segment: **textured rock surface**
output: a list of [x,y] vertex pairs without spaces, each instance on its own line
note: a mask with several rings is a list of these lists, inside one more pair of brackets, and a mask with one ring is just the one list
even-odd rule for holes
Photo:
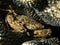
[[54,0],[50,1],[48,5],[50,6],[46,7],[46,9],[44,11],[43,15],[41,17],[44,22],[50,25],[55,26],[60,26],[60,1],[56,0],[52,1]]
[[[23,5],[27,8],[32,7],[37,8],[35,9],[42,10],[43,10],[44,7],[45,9],[47,2],[46,4],[47,0],[46,1],[42,0],[13,0],[13,2],[15,5],[19,7]],[[43,4],[44,6],[45,7],[42,6]],[[43,2],[43,3],[42,4],[42,2]],[[41,8],[42,8],[42,9],[41,9]]]
[[58,38],[48,38],[50,39],[40,38],[42,39],[38,39],[29,41],[22,43],[22,45],[59,45],[59,41]]

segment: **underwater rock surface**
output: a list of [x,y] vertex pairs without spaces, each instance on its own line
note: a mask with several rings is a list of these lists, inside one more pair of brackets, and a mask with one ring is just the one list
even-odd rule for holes
[[58,38],[48,38],[50,39],[40,38],[42,39],[37,39],[29,41],[27,41],[21,44],[24,45],[59,45],[59,41]]

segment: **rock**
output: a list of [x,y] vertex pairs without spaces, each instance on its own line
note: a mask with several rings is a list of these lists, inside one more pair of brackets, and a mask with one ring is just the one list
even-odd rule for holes
[[60,1],[58,0],[48,0],[49,4],[48,2],[48,6],[44,9],[45,10],[41,12],[43,12],[41,16],[42,19],[46,24],[59,27],[60,25]]
[[42,38],[33,40],[24,42],[24,43],[21,44],[24,45],[59,45],[59,39],[54,37],[55,38],[48,38],[50,39]]

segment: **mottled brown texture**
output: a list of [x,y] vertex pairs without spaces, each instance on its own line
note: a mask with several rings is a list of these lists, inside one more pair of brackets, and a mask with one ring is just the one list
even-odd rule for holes
[[42,29],[40,30],[36,30],[34,31],[35,37],[40,37],[45,38],[43,37],[51,36],[52,31],[50,30],[52,29]]
[[[27,16],[22,15],[18,15],[13,11],[15,10],[11,10],[11,12],[9,9],[9,12],[6,17],[6,22],[8,22],[8,23],[14,30],[18,32],[22,30],[26,30],[27,29],[23,26],[25,25],[28,29],[33,30],[39,29],[44,27],[43,26],[43,25],[37,22],[31,18]],[[16,19],[14,21],[14,17],[15,15]],[[10,13],[10,14],[9,15],[9,13]],[[12,13],[13,13],[13,14],[12,15]]]

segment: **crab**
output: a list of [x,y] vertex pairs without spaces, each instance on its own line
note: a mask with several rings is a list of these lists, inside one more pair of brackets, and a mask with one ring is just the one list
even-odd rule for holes
[[[9,25],[15,30],[19,32],[19,30],[26,30],[24,26],[25,26],[29,29],[32,30],[30,29],[34,30],[40,28],[44,27],[43,26],[43,25],[30,18],[27,16],[23,15],[19,15],[14,12],[14,10],[9,10],[9,12],[6,17],[6,23],[7,21]],[[15,16],[15,21],[14,19]],[[13,14],[12,15],[12,13],[13,13]],[[13,16],[14,16],[14,17],[13,18]]]
[[[15,10],[13,10],[13,8],[11,7],[11,5],[9,5],[9,9],[5,10],[2,9],[3,11],[8,11],[8,13],[7,16],[6,16],[5,21],[7,23],[10,25],[10,27],[14,29],[15,32],[21,32],[21,31],[23,32],[26,31],[26,30],[29,29],[29,30],[38,30],[38,29],[44,28],[44,26],[41,24],[35,21],[34,19],[32,19],[29,15],[31,15],[29,14],[29,15],[25,16],[26,14],[24,15],[24,14],[20,15],[19,14],[15,13]],[[32,2],[32,1],[31,1],[30,0],[28,1],[28,0],[27,0],[27,2],[23,2],[26,3],[29,2],[29,1]],[[34,2],[35,0],[33,1]],[[23,18],[23,17],[25,17]],[[26,29],[26,28],[28,28]],[[16,0],[17,1],[17,0]],[[14,2],[14,1],[13,1]],[[25,10],[24,11],[25,11]],[[28,14],[28,13],[27,13]]]
[[[5,20],[6,23],[8,23],[12,29],[13,28],[15,32],[25,32],[26,30],[29,29],[29,30],[38,30],[38,29],[40,30],[41,28],[44,28],[44,26],[41,24],[37,22],[33,19],[30,17],[28,15],[32,15],[27,13],[27,15],[22,14],[22,15],[19,15],[17,13],[15,13],[15,10],[13,10],[13,8],[11,7],[11,5],[8,6],[11,8],[9,10],[5,10],[9,12],[7,15]],[[48,31],[49,33],[50,31]],[[45,31],[42,31],[45,32]],[[28,28],[26,29],[26,28]],[[41,33],[42,34],[42,33]],[[37,34],[38,35],[38,34]],[[48,34],[47,35],[48,35]],[[40,35],[39,36],[40,36]]]
[[[41,33],[42,36],[41,37],[45,37],[46,35],[49,35],[49,32],[51,34],[51,30],[47,29],[46,30],[42,30],[42,28],[44,28],[44,26],[41,24],[35,21],[36,21],[28,16],[25,15],[17,15],[14,11],[14,10],[11,10],[11,11],[9,10],[10,13],[8,13],[5,20],[6,20],[6,22],[11,26],[11,28],[13,28],[15,32],[23,32],[26,31],[28,29],[28,30],[33,30],[34,31],[34,35],[36,35],[38,38],[40,35],[39,34]],[[13,16],[17,16],[15,17],[15,21]],[[47,32],[47,34],[46,33],[43,34],[43,32]],[[38,32],[38,29],[39,29],[39,32]],[[46,34],[45,36],[44,34]],[[37,34],[37,33],[39,33]],[[13,14],[12,14],[13,13]],[[26,29],[27,28],[27,29]],[[36,32],[37,32],[37,33]],[[41,33],[42,32],[42,33]],[[37,36],[38,35],[38,36]],[[43,35],[44,35],[44,36]]]

